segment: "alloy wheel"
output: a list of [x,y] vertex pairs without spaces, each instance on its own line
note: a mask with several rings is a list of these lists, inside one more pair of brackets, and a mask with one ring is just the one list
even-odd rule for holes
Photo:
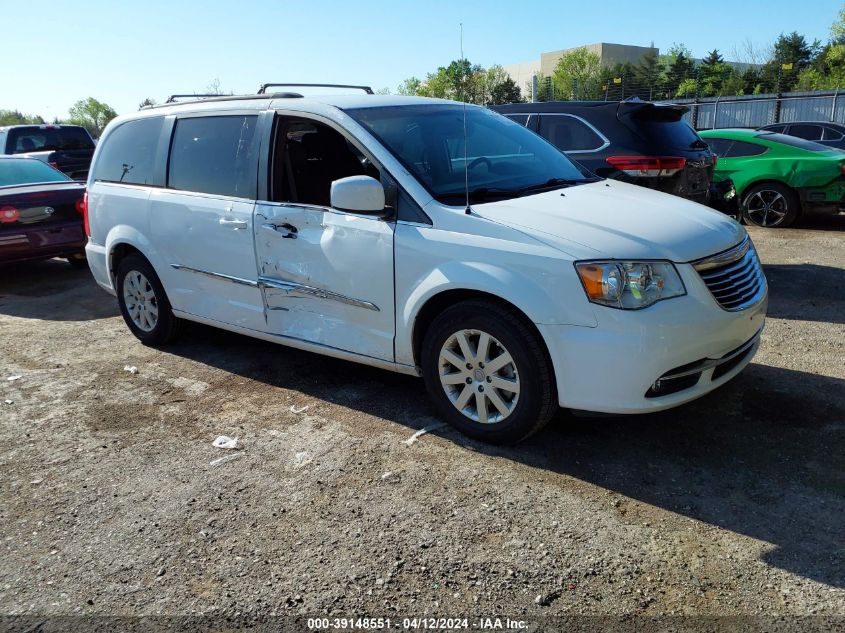
[[775,227],[782,223],[787,215],[788,211],[788,202],[784,196],[778,191],[767,189],[762,189],[751,194],[746,201],[747,216],[756,224],[763,227]]
[[137,270],[132,270],[125,275],[123,286],[123,297],[127,312],[134,325],[145,332],[151,332],[155,327],[158,321],[159,313],[158,302],[153,288],[147,277]]
[[518,402],[520,391],[520,380],[514,359],[505,347],[496,339],[485,332],[474,329],[463,329],[449,336],[439,352],[439,377],[441,385],[452,404],[466,417],[481,424],[495,424],[504,420],[512,413]]

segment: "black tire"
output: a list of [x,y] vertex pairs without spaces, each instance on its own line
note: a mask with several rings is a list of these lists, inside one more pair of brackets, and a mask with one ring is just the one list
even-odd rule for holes
[[66,258],[71,267],[75,269],[88,269],[88,263],[84,253],[78,253],[70,256]]
[[748,224],[768,228],[786,228],[794,224],[801,212],[800,201],[794,191],[785,185],[773,182],[757,184],[744,192],[742,203],[742,218]]
[[[494,302],[482,300],[469,300],[450,307],[435,318],[425,335],[422,347],[422,370],[428,392],[444,419],[466,435],[493,444],[515,445],[539,430],[548,422],[558,409],[557,393],[552,367],[541,339],[520,314]],[[441,361],[441,351],[459,343],[457,338],[463,331],[474,357],[461,370],[453,361]],[[486,374],[480,357],[487,358],[491,369],[508,352],[513,360],[505,368]],[[517,395],[510,389],[501,390],[491,387],[503,378],[510,378],[520,388]],[[482,333],[490,336],[489,353],[479,355]],[[465,389],[470,389],[470,403],[462,410],[457,408]],[[504,416],[493,404],[493,397],[511,410]],[[492,406],[488,424],[481,424],[482,411]],[[454,384],[442,384],[440,375],[453,377]],[[478,405],[486,386],[489,403]],[[465,359],[466,354],[458,354],[458,359]],[[509,372],[507,376],[498,373]]]
[[[175,339],[181,331],[184,322],[173,315],[171,306],[161,283],[152,266],[143,256],[136,254],[130,254],[121,260],[117,268],[117,276],[116,283],[119,307],[124,320],[131,331],[143,344],[153,346],[163,345]],[[124,291],[130,275],[140,274],[147,283],[143,284],[144,291],[148,293],[152,291],[153,297],[147,301],[158,310],[154,324],[146,322],[147,329],[140,327],[131,316]]]

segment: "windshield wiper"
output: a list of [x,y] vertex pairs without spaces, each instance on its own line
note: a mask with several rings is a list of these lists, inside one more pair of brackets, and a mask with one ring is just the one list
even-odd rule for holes
[[[517,197],[521,194],[521,190],[492,187],[479,187],[468,191],[470,201],[481,201],[493,198]],[[467,191],[455,191],[441,194],[437,198],[441,200],[448,199],[464,200],[467,195]]]
[[[491,199],[516,198],[527,194],[593,182],[602,179],[598,177],[578,179],[552,178],[542,183],[519,188],[478,187],[469,191],[469,201],[482,201]],[[466,197],[466,191],[454,191],[438,195],[438,199],[453,199],[460,200]]]
[[558,178],[552,178],[543,183],[527,186],[517,190],[522,194],[567,187],[601,180],[597,177],[593,178],[574,179]]
[[471,190],[469,193],[470,200],[483,200],[491,198],[516,197],[520,195],[521,191],[520,189],[513,189],[493,187],[480,187]]

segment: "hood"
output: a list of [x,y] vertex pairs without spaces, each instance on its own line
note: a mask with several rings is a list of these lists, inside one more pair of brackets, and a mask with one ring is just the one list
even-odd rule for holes
[[575,259],[667,259],[678,263],[692,261],[730,248],[740,242],[746,234],[744,228],[728,216],[704,206],[676,196],[617,181],[607,180],[504,201],[473,205],[473,212],[484,218],[526,232],[535,238],[568,254]]

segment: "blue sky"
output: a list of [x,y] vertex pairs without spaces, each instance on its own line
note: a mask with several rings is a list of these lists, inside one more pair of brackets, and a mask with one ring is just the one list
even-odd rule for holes
[[216,77],[225,91],[253,92],[266,81],[361,83],[394,90],[404,78],[423,75],[460,57],[459,22],[464,24],[464,53],[470,61],[486,66],[539,59],[540,53],[599,41],[640,45],[654,44],[663,52],[676,42],[684,43],[700,58],[715,46],[730,60],[732,50],[748,39],[757,46],[769,45],[781,32],[799,31],[808,39],[825,40],[843,2],[831,0],[701,0],[697,1],[631,0],[506,2],[499,0],[429,0],[416,2],[371,0],[290,2],[279,0],[144,0],[130,3],[119,0],[36,0],[21,2],[4,1],[0,16],[3,34],[3,60],[0,64],[0,109],[15,109],[49,118],[65,116],[73,102],[92,95],[122,113],[134,110],[146,96],[161,101],[170,93],[203,91]]

